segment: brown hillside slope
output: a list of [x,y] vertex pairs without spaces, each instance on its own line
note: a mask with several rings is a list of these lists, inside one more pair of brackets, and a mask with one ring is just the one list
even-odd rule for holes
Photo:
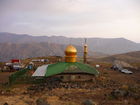
[[131,52],[122,54],[114,55],[107,57],[101,58],[100,60],[109,62],[113,62],[115,60],[120,60],[130,63],[135,63],[140,62],[140,51],[135,51],[137,52]]

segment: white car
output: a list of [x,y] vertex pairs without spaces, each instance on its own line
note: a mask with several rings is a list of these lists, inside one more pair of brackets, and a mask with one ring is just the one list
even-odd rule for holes
[[13,65],[13,69],[18,70],[22,68],[22,66],[20,65]]
[[120,70],[120,72],[127,74],[132,74],[133,72],[126,69],[122,69],[124,70]]

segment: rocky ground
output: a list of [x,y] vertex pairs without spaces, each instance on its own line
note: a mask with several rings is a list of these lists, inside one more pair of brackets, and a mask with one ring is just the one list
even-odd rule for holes
[[139,105],[140,101],[140,83],[139,79],[140,73],[138,70],[134,74],[130,75],[123,74],[117,71],[113,71],[108,68],[109,67],[103,66],[99,68],[100,74],[100,76],[95,79],[94,83],[90,82],[76,84],[78,83],[71,83],[67,84],[63,83],[57,87],[49,88],[47,84],[16,84],[10,87],[1,86],[0,91],[0,105]]

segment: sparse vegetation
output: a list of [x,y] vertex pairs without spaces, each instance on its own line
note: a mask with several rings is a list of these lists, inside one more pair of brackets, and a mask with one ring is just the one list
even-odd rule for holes
[[[5,104],[3,103],[8,102],[8,104],[13,104],[18,105],[20,104],[25,105],[23,104],[35,105],[39,97],[43,99],[46,102],[51,105],[59,105],[57,104],[64,105],[82,105],[83,102],[87,100],[91,100],[97,104],[98,105],[102,105],[100,104],[107,105],[113,105],[117,104],[122,105],[128,103],[131,105],[138,105],[136,104],[140,102],[139,93],[140,95],[140,86],[138,81],[139,79],[139,74],[140,72],[137,72],[137,74],[130,75],[126,75],[122,74],[121,73],[116,71],[110,70],[111,64],[112,63],[104,62],[96,62],[90,61],[89,64],[95,67],[96,64],[99,64],[101,66],[98,68],[101,74],[97,77],[96,77],[92,84],[85,83],[78,86],[73,83],[65,85],[66,87],[58,87],[48,88],[49,85],[46,86],[43,84],[45,80],[35,80],[35,83],[31,78],[27,78],[30,77],[30,72],[28,72],[26,78],[22,78],[17,81],[12,87],[3,89],[4,87],[5,86],[1,86],[0,91],[0,97],[3,101],[0,104]],[[52,57],[39,57],[39,59],[44,58],[46,58],[54,61],[58,58]],[[29,62],[34,58],[30,58],[22,61],[25,64]],[[6,79],[9,75],[6,75],[4,78]],[[123,101],[123,100],[127,100],[128,101]],[[68,87],[72,87],[70,88],[66,88]],[[19,99],[23,98],[22,99],[22,100]]]

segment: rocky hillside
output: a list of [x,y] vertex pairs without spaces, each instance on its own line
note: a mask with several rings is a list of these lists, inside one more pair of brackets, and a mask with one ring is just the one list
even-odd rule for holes
[[57,55],[62,56],[64,52],[63,53],[65,46],[63,45],[55,44],[45,43],[41,42],[43,43],[26,43],[22,44],[6,43],[1,43],[0,46],[1,51],[0,52],[0,61],[5,61],[15,58],[28,58],[33,57],[48,56],[53,56]]
[[[87,43],[90,51],[103,53],[104,54],[118,54],[130,52],[135,51],[140,51],[140,44],[123,38],[88,38],[88,42]],[[41,42],[54,43],[66,45],[71,43],[72,44],[79,46],[82,46],[82,44],[84,41],[84,39],[82,38],[71,38],[60,36],[49,36],[51,37],[45,36],[35,36],[27,35],[23,34],[21,35],[10,33],[0,33],[0,43],[29,43],[34,42],[39,43]]]
[[99,60],[110,62],[114,62],[112,61],[119,60],[124,61],[130,63],[136,63],[140,62],[140,51],[135,51],[137,52],[132,52],[121,54],[114,55],[102,58]]

